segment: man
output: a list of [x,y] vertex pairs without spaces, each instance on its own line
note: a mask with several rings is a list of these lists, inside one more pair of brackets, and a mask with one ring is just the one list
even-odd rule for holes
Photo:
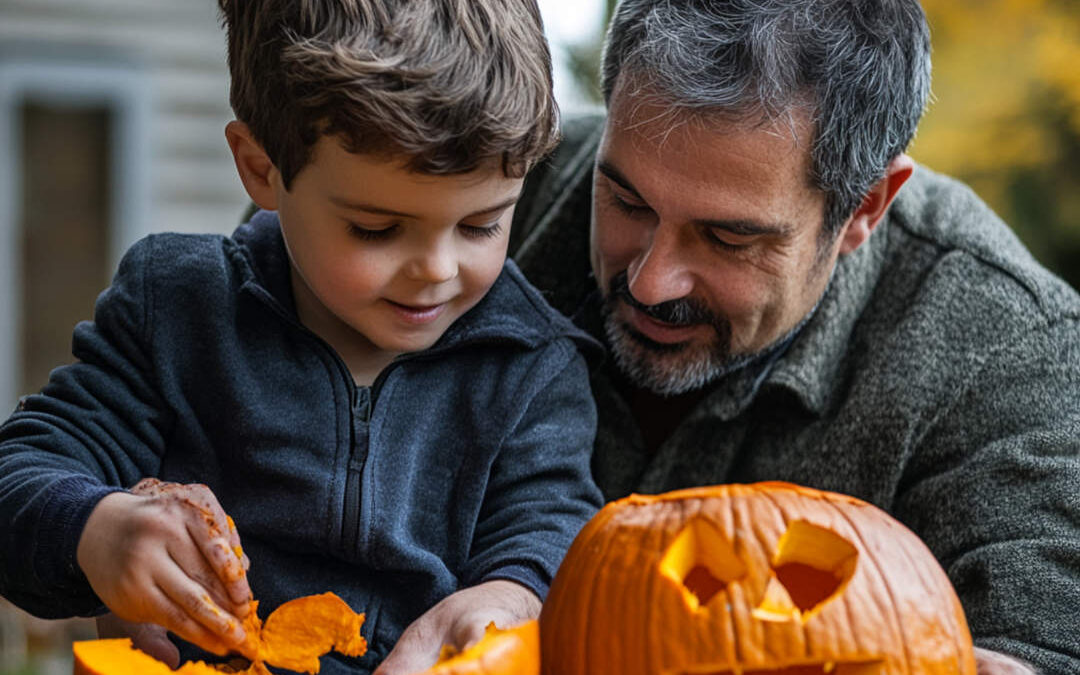
[[965,606],[982,672],[1080,672],[1080,296],[1034,262],[1008,229],[967,188],[918,166],[904,153],[927,101],[930,68],[928,31],[918,0],[622,0],[610,28],[602,67],[607,120],[571,120],[557,155],[531,175],[514,224],[517,262],[555,305],[608,344],[611,358],[592,380],[601,420],[592,468],[606,498],[705,484],[779,479],[851,494],[884,508],[923,537],[947,570]]

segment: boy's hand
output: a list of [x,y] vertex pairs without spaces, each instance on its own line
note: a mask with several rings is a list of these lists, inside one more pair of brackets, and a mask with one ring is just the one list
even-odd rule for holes
[[434,665],[444,644],[449,644],[462,651],[483,637],[486,626],[491,622],[503,629],[539,616],[542,602],[533,592],[517,583],[506,580],[493,580],[451,594],[422,615],[407,628],[382,664],[374,671],[373,675],[412,675],[423,671]]
[[217,654],[244,648],[244,633],[240,621],[248,612],[250,593],[246,577],[247,560],[239,556],[239,536],[211,491],[204,485],[166,483],[147,478],[129,492],[110,493],[95,506],[85,526],[77,548],[77,560],[94,591],[118,618],[131,622],[159,624],[188,641]]

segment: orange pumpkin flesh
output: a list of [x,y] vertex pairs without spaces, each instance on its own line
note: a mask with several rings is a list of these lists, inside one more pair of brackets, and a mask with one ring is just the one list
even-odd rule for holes
[[433,667],[419,675],[540,675],[540,641],[538,621],[534,619],[508,629],[497,629],[493,623],[488,625],[483,638],[461,652],[457,652],[448,646],[444,648],[439,660]]
[[[265,675],[269,673],[265,664],[311,674],[318,673],[320,668],[319,657],[332,650],[351,656],[359,656],[366,652],[366,642],[359,632],[365,616],[354,612],[333,592],[293,599],[280,606],[262,623],[256,614],[257,602],[253,601],[244,625],[248,641],[254,643],[251,651],[257,655],[249,668],[241,672],[251,675]],[[177,672],[133,647],[130,639],[107,639],[75,642],[73,648],[75,659],[74,675],[166,675],[176,672],[186,675],[215,675],[229,668],[197,662],[184,663]]]
[[854,498],[781,483],[694,488],[655,496],[636,495],[608,504],[579,534],[554,579],[540,618],[544,675],[758,675],[764,673],[863,675],[975,673],[972,644],[962,609],[945,573],[920,539],[880,509]]
[[359,656],[366,652],[366,640],[359,634],[365,615],[354,613],[343,600],[332,592],[298,598],[284,603],[271,613],[260,629],[254,605],[247,617],[254,617],[254,630],[249,629],[247,620],[244,627],[248,635],[257,637],[256,661],[300,672],[315,673],[319,672],[319,657],[333,650],[349,656]]
[[74,675],[106,675],[113,674],[168,675],[174,672],[165,664],[134,648],[130,639],[106,639],[79,641],[73,643],[74,662]]

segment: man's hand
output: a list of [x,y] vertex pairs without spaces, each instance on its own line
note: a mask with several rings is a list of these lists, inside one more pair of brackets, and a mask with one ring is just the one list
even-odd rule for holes
[[486,626],[493,621],[497,627],[506,628],[539,616],[541,602],[533,592],[514,582],[505,580],[493,580],[451,594],[422,615],[405,630],[393,649],[372,675],[409,675],[429,669],[437,660],[442,646],[447,643],[459,650],[463,650],[483,637]]
[[1036,671],[1028,664],[1013,657],[989,650],[976,647],[974,651],[978,675],[1036,675]]
[[112,493],[101,500],[91,513],[78,543],[77,560],[94,591],[118,618],[129,622],[157,624],[186,640],[219,655],[245,647],[241,620],[248,612],[250,592],[246,577],[247,560],[241,557],[239,536],[211,491],[204,485],[183,485],[146,479],[128,493]]

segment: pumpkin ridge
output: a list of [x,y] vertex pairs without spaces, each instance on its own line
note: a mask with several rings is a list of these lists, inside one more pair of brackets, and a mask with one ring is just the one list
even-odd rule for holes
[[[931,586],[936,589],[942,589],[942,581],[948,582],[951,589],[951,583],[941,569],[938,574],[934,574],[934,570],[920,564],[911,555],[911,550],[907,545],[901,548],[900,554],[904,555],[922,585]],[[935,604],[939,619],[954,632],[961,628],[957,619],[958,617],[954,606],[949,612],[944,612],[944,607]],[[905,526],[906,531],[903,535],[914,535],[907,538],[913,540],[910,544],[922,546],[928,555],[933,556],[933,554],[921,539]],[[959,660],[961,655],[955,642],[950,641],[950,645]],[[969,630],[966,621],[961,613],[960,617],[963,621],[963,630]],[[928,579],[925,573],[929,573],[930,584],[926,583]]]
[[[903,646],[905,657],[902,663],[905,673],[911,674],[909,663],[912,659],[913,651],[903,627],[902,617],[899,616],[896,604],[896,597],[891,585],[887,582],[888,578],[875,556],[867,555],[873,568],[877,571],[880,585],[884,587],[890,598],[889,608],[895,620],[894,629],[899,635],[900,641]],[[838,513],[843,520],[852,528],[855,537],[862,546],[862,550],[870,552],[871,550],[854,521],[837,505],[831,500],[827,500],[827,504]]]

